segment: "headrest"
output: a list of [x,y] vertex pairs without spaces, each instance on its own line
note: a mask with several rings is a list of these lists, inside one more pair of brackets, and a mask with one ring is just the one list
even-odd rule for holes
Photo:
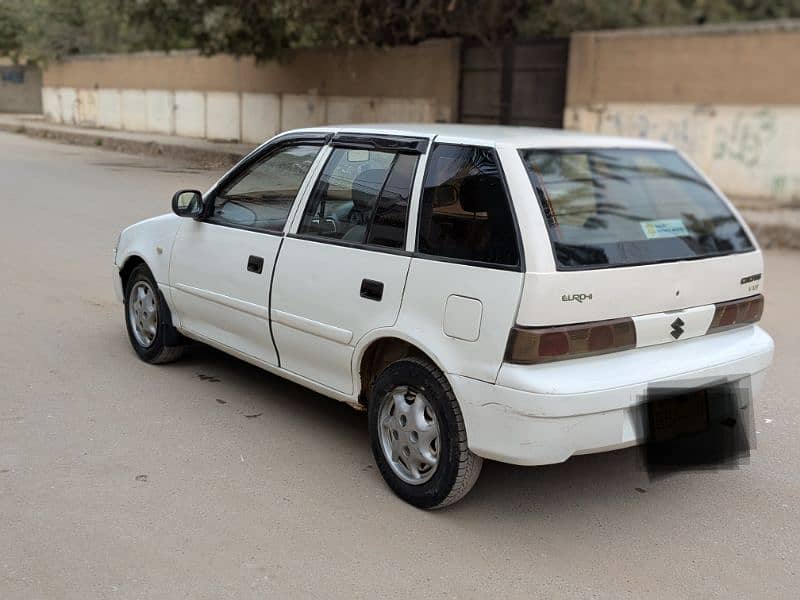
[[355,178],[352,185],[352,198],[354,206],[357,210],[366,211],[371,209],[375,202],[375,200],[381,189],[388,174],[388,171],[383,169],[368,169],[359,173]]
[[464,179],[460,187],[459,200],[462,209],[467,212],[474,213],[483,213],[488,212],[488,207],[491,200],[496,194],[497,182],[495,178],[491,178],[480,175],[476,175]]

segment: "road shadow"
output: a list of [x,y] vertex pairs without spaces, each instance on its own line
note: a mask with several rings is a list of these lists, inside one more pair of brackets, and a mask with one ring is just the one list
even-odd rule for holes
[[329,398],[204,344],[192,344],[183,358],[174,367],[192,372],[195,377],[213,383],[223,384],[217,393],[221,396],[245,393],[257,399],[258,408],[275,419],[286,417],[293,421],[308,419],[309,435],[315,437],[331,435],[351,439],[355,443],[366,442],[366,413],[357,411],[345,404]]
[[[642,466],[640,449],[628,448],[618,451],[573,457],[564,463],[544,466],[524,467],[485,460],[479,481],[467,497],[456,505],[431,514],[470,527],[469,522],[478,515],[494,514],[507,523],[517,520],[526,523],[535,518],[566,522],[576,516],[609,511],[623,514],[633,503],[645,501],[671,487],[663,484],[670,476],[651,482]],[[185,358],[171,367],[193,375],[216,378],[220,397],[234,397],[243,393],[257,398],[257,411],[274,424],[291,426],[298,435],[306,436],[306,440],[298,440],[298,447],[308,454],[302,460],[313,460],[315,446],[331,444],[361,462],[363,485],[384,487],[384,483],[376,469],[363,469],[373,461],[368,441],[366,413],[358,411],[210,347],[198,344],[193,346]],[[369,494],[365,502],[383,502],[380,496]],[[671,489],[667,495],[679,493]]]

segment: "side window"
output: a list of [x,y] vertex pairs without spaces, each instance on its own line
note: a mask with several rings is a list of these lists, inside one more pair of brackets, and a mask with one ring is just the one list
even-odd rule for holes
[[321,147],[314,145],[298,145],[284,148],[270,154],[252,165],[233,181],[220,190],[215,199],[210,222],[225,225],[253,228],[258,230],[279,232],[283,229],[293,203],[305,177]]
[[298,233],[350,242],[397,248],[404,247],[409,200],[417,160],[417,156],[374,150],[334,148],[313,190],[301,222]]
[[419,215],[418,251],[429,255],[508,266],[520,264],[516,231],[508,197],[494,152],[488,148],[442,144],[436,144],[432,150],[424,183]]

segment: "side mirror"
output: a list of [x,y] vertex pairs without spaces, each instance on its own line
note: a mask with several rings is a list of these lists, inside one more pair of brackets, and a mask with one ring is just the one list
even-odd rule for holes
[[179,216],[184,217],[196,218],[202,215],[204,207],[202,193],[196,190],[180,190],[173,195],[172,202],[172,211]]

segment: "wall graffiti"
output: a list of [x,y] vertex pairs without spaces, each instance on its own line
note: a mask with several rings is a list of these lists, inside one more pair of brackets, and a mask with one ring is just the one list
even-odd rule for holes
[[771,178],[770,192],[770,196],[777,198],[783,198],[791,200],[800,200],[800,175],[776,175]]
[[646,113],[632,113],[620,110],[612,110],[607,112],[602,116],[601,131],[615,135],[630,136],[662,141],[673,145],[690,154],[697,150],[696,133],[688,116],[666,118],[662,116],[654,118]]
[[733,195],[755,197],[771,197],[779,200],[800,201],[800,174],[797,169],[800,159],[800,146],[796,141],[800,126],[800,107],[763,106],[759,107],[715,105],[613,103],[570,108],[564,115],[568,127],[605,134],[652,139],[667,142],[685,152],[727,192]]
[[713,158],[717,160],[731,160],[739,162],[749,168],[757,166],[762,159],[762,155],[769,144],[775,137],[777,125],[775,114],[767,108],[752,112],[740,112],[735,114],[730,122],[720,124],[715,127],[713,141]]

